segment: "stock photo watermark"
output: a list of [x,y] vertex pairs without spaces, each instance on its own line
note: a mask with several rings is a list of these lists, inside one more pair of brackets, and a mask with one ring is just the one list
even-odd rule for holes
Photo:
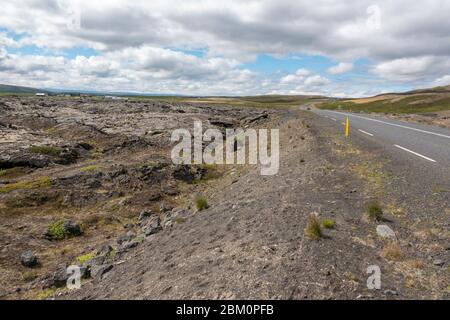
[[67,273],[68,279],[67,277],[66,285],[67,289],[72,290],[76,290],[81,289],[81,281],[82,275],[81,268],[76,265],[72,265],[67,268]]
[[382,21],[381,8],[377,5],[370,5],[366,10],[368,17],[366,24],[369,30],[371,30],[378,31],[382,29]]
[[375,265],[372,265],[368,267],[366,272],[369,276],[367,280],[367,288],[370,290],[380,290],[381,288],[381,270],[379,266]]
[[[241,165],[249,164],[254,165],[261,165],[260,174],[266,176],[276,175],[279,171],[279,129],[226,129],[225,140],[221,130],[215,129],[207,129],[203,134],[203,126],[201,121],[195,121],[194,125],[193,136],[188,129],[177,129],[172,132],[171,142],[180,142],[172,149],[171,156],[172,162],[177,165],[181,164],[188,165],[216,164]],[[204,142],[210,143],[204,149],[203,145]]]

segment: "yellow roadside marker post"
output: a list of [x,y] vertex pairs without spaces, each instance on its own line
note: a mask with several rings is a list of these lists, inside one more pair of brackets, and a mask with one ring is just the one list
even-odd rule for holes
[[347,116],[346,120],[345,131],[345,135],[347,139],[349,136],[349,119]]

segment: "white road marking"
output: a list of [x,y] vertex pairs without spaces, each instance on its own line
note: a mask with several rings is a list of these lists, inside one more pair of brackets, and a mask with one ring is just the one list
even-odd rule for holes
[[413,151],[398,145],[395,145],[395,147],[396,147],[403,150],[413,154],[427,160],[432,162],[436,162],[436,161],[430,158]]
[[373,137],[374,135],[370,133],[360,129],[357,130],[360,131],[362,133],[370,136]]
[[332,119],[331,120],[336,121],[338,120],[334,118],[330,118]]
[[441,137],[450,139],[450,136],[433,132],[415,128],[410,127],[402,125],[396,124],[391,123],[380,120],[364,117],[351,114],[338,112],[334,111],[329,111],[335,113],[342,114],[363,119],[371,121],[385,124],[398,127],[407,129],[419,132],[433,135]]
[[342,125],[346,125],[346,123],[342,122]]

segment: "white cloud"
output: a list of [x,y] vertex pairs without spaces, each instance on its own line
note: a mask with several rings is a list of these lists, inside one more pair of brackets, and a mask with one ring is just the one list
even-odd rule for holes
[[354,66],[353,65],[352,63],[341,62],[341,63],[328,69],[328,72],[331,74],[341,74],[346,73],[352,70]]
[[256,86],[254,73],[246,69],[241,69],[236,61],[223,58],[201,58],[191,55],[167,49],[155,48],[146,46],[138,48],[130,48],[108,52],[103,56],[94,56],[89,58],[81,56],[70,59],[60,56],[39,56],[16,54],[6,54],[5,58],[0,58],[0,78],[9,79],[11,83],[35,85],[39,87],[80,88],[98,89],[124,91],[122,90],[157,92],[178,93],[188,92],[194,94],[218,94],[222,93],[233,94],[247,93]]
[[450,85],[450,75],[446,75],[439,78],[437,79],[432,83],[436,86],[446,86]]
[[310,71],[306,69],[298,69],[295,73],[284,76],[280,79],[278,83],[272,83],[272,92],[276,92],[280,94],[297,94],[318,95],[322,95],[329,90],[323,87],[331,83],[328,79],[317,74],[314,74]]
[[[449,0],[427,0],[423,2],[376,0],[339,1],[335,0],[316,0],[313,5],[307,0],[228,1],[206,0],[99,1],[77,0],[40,1],[36,0],[1,1],[0,30],[6,29],[20,35],[19,39],[0,31],[0,47],[18,48],[27,44],[52,51],[67,48],[92,48],[98,51],[100,57],[71,59],[23,56],[19,58],[7,57],[4,50],[0,49],[0,67],[3,78],[21,82],[32,81],[36,84],[57,84],[117,87],[122,86],[157,90],[166,88],[211,92],[231,93],[243,91],[253,93],[261,92],[271,85],[260,85],[266,79],[242,68],[242,64],[262,54],[279,57],[302,55],[321,55],[337,61],[353,61],[362,57],[375,65],[371,70],[373,75],[397,83],[429,84],[449,74],[450,38]],[[317,76],[300,71],[275,82],[289,87],[300,83],[324,87],[334,85]],[[81,14],[81,29],[67,28],[71,16],[69,3],[78,3]],[[372,15],[366,10],[375,3],[380,14],[379,28],[371,28]],[[342,62],[328,70],[332,74],[342,74],[353,69],[350,63]],[[199,48],[205,51],[205,57],[201,58],[180,52]],[[45,72],[55,72],[54,76],[60,80],[55,81],[46,76]],[[359,87],[356,80],[345,85]],[[374,82],[377,87],[381,90],[380,82]]]
[[420,56],[422,57],[406,58],[397,59],[380,63],[373,68],[372,72],[381,78],[393,81],[402,82],[424,81],[428,81],[444,75],[450,73],[450,56]]
[[286,84],[299,83],[304,81],[306,76],[312,75],[311,74],[311,72],[309,70],[302,68],[300,69],[299,69],[293,74],[289,74],[283,77],[282,78],[280,82],[283,84]]
[[311,76],[305,79],[304,84],[304,85],[309,86],[322,86],[327,84],[331,82],[327,79],[323,77],[318,75],[313,75],[315,76]]
[[298,76],[307,76],[311,74],[312,73],[308,70],[303,68],[299,69],[298,69],[295,74]]
[[106,49],[114,49],[146,45],[166,47],[207,47],[211,54],[245,59],[263,53],[283,55],[296,52],[319,53],[334,57],[364,57],[387,60],[449,52],[450,42],[447,36],[450,24],[447,14],[450,9],[450,2],[443,0],[429,0],[424,3],[414,3],[404,0],[393,1],[383,0],[375,1],[381,13],[381,31],[370,27],[371,15],[366,10],[374,4],[373,0],[344,1],[318,0],[313,5],[307,0],[225,1],[219,3],[215,0],[190,1],[170,0],[136,1],[115,0],[107,3],[84,0],[78,0],[81,16],[81,30],[69,30],[66,24],[71,17],[63,1],[49,1],[23,0],[19,1],[5,1],[2,5],[1,25],[16,31],[28,33],[27,42],[42,46],[59,48],[84,45]]

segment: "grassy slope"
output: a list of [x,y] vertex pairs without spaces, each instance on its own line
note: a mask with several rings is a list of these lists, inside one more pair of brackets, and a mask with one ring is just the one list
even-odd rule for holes
[[298,106],[308,102],[320,99],[320,97],[302,96],[278,96],[274,95],[272,96],[237,97],[202,97],[198,98],[194,97],[169,97],[165,96],[159,97],[128,97],[131,99],[164,101],[174,103],[190,103],[210,105],[221,105],[264,108],[286,108]]
[[317,107],[324,109],[354,111],[374,112],[375,113],[408,114],[413,113],[418,114],[450,110],[450,94],[416,94],[414,95],[407,95],[389,99],[362,103],[356,103],[351,100],[325,102]]
[[27,87],[18,86],[6,85],[0,84],[0,95],[4,96],[11,95],[32,95],[39,92],[46,92],[48,91]]

